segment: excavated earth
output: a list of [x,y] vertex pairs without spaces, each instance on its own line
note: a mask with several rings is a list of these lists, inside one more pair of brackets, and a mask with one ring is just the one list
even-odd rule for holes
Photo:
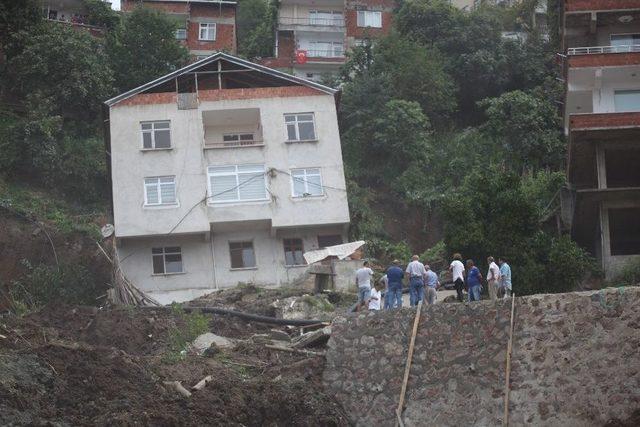
[[[337,426],[348,425],[347,418],[341,408],[323,388],[321,381],[325,358],[272,350],[248,340],[254,334],[268,332],[271,327],[223,316],[210,316],[209,330],[215,334],[243,340],[234,350],[220,350],[211,356],[186,355],[182,360],[169,359],[172,332],[185,326],[181,315],[170,310],[152,309],[99,309],[92,307],[57,306],[47,308],[22,318],[10,317],[0,318],[0,425],[210,425],[214,424],[256,426],[322,425]],[[188,389],[209,374],[214,379],[204,388],[185,399],[163,381],[179,381]]]

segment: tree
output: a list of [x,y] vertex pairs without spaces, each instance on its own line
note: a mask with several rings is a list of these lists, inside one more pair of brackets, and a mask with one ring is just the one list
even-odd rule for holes
[[275,3],[264,0],[240,0],[237,10],[236,23],[238,38],[238,50],[239,54],[250,59],[273,56],[275,40],[275,24],[277,17],[277,7]]
[[185,64],[188,59],[188,51],[175,38],[176,24],[163,13],[152,9],[140,6],[124,16],[121,23],[107,38],[107,49],[110,63],[114,71],[116,88],[121,93],[176,70]]
[[504,164],[508,167],[518,171],[543,168],[559,168],[564,158],[565,143],[562,137],[560,123],[556,107],[546,100],[521,91],[512,91],[495,98],[484,100],[480,104],[485,110],[487,121],[482,127],[484,133],[495,139],[499,146],[504,152],[503,156]]
[[42,19],[41,3],[37,0],[5,1],[0,2],[0,52],[6,51],[7,43],[12,35],[38,24]]

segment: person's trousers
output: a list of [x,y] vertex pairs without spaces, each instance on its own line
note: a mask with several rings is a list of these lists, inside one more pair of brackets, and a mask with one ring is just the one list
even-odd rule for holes
[[418,302],[424,300],[424,280],[420,277],[412,277],[410,280],[410,306],[417,306]]
[[359,287],[358,290],[358,303],[360,304],[369,300],[370,298],[371,293],[371,289],[372,288],[364,286],[366,287]]
[[468,300],[469,302],[476,301],[480,301],[481,286],[477,285],[470,288],[469,287],[468,294]]
[[430,304],[435,304],[435,302],[437,298],[437,292],[435,288],[428,285],[425,289],[425,298],[427,303]]
[[456,292],[457,292],[457,298],[459,302],[463,302],[463,293],[464,283],[462,279],[458,278],[454,283]]
[[402,284],[396,285],[390,284],[387,291],[385,299],[385,309],[402,308]]
[[497,299],[498,289],[498,284],[496,280],[489,280],[487,283],[488,288],[488,292],[491,300],[494,301]]

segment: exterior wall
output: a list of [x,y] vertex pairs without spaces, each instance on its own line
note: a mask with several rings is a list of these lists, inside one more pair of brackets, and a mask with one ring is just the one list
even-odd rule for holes
[[565,12],[595,11],[618,10],[635,9],[639,8],[637,0],[564,0]]
[[[163,236],[119,240],[119,257],[124,260],[121,265],[126,276],[142,290],[148,293],[162,303],[181,302],[195,298],[218,289],[235,286],[240,283],[251,283],[261,286],[277,286],[296,283],[306,277],[307,266],[285,266],[283,238],[302,238],[305,251],[318,249],[317,234],[344,234],[343,227],[322,227],[287,230],[272,236],[267,227],[254,226],[244,227],[212,234],[210,239],[202,235],[191,235]],[[165,246],[181,246],[184,273],[164,275],[153,275],[151,248]],[[249,269],[231,269],[229,241],[253,241],[257,267]]]
[[[188,16],[187,28],[187,38],[183,43],[193,55],[209,55],[217,51],[223,51],[235,53],[237,49],[237,37],[235,27],[235,17],[236,9],[235,5],[221,4],[214,2],[207,4],[175,1],[177,2],[170,2],[147,0],[140,1],[130,0],[122,0],[121,9],[126,12],[131,11],[141,3],[145,6],[153,8],[169,14],[179,14]],[[216,22],[216,41],[199,41],[199,22]]]
[[601,260],[606,279],[612,279],[630,262],[640,260],[640,254],[634,255],[611,255],[609,219],[609,209],[623,207],[640,207],[640,200],[629,201],[607,202],[600,203],[600,217],[602,221],[602,250]]
[[[628,287],[623,290],[609,289],[603,291],[533,296],[516,299],[515,325],[511,366],[510,425],[563,426],[601,426],[611,419],[627,419],[640,405],[640,359],[636,358],[640,337],[640,288]],[[485,301],[468,304],[441,304],[424,306],[418,329],[402,421],[408,426],[432,425],[445,426],[494,426],[502,424],[504,405],[505,363],[510,321],[510,300],[495,302]],[[354,425],[391,426],[396,423],[395,411],[400,393],[415,309],[406,309],[350,315],[333,320],[324,374],[324,384],[342,405]]]
[[[387,34],[391,31],[393,18],[393,9],[395,6],[395,1],[391,0],[346,0],[346,6],[345,17],[347,30],[347,42],[350,47],[354,44],[354,40],[367,37],[372,38],[378,37]],[[382,28],[366,28],[357,26],[357,10],[381,11],[382,23]]]
[[[216,100],[216,95],[207,100],[206,93],[202,93],[199,109],[178,110],[176,104],[139,104],[122,102],[111,109],[110,120],[114,206],[114,217],[117,237],[154,235],[168,233],[193,206],[197,205],[173,233],[207,233],[212,223],[215,233],[217,223],[251,220],[268,220],[273,228],[326,224],[348,224],[349,220],[346,192],[330,188],[345,189],[345,184],[334,97],[317,93],[313,96],[303,96]],[[241,204],[210,205],[198,204],[207,192],[207,166],[236,164],[259,163],[284,171],[301,167],[320,167],[326,196],[300,199],[291,197],[291,180],[286,174],[278,173],[267,177],[269,190],[277,199],[252,205]],[[264,146],[204,150],[203,111],[235,109],[239,108],[259,108]],[[176,175],[178,207],[144,207],[143,177],[161,176]],[[286,144],[283,113],[314,112],[318,142]],[[171,120],[171,150],[141,151],[140,121]],[[257,91],[238,89],[206,92],[256,95]],[[289,88],[270,88],[265,94],[280,91],[309,89],[293,87]]]

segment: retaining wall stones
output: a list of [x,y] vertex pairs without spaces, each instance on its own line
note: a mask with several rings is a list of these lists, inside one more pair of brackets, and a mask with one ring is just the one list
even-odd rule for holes
[[[540,295],[517,298],[511,374],[510,425],[582,426],[601,425],[614,418],[625,419],[640,406],[640,287],[594,292]],[[494,302],[485,301],[468,304],[451,303],[423,307],[407,392],[403,420],[407,426],[430,425],[468,426],[473,425],[498,425],[502,424],[506,353],[510,315],[510,300]],[[324,375],[325,385],[343,405],[354,424],[366,426],[393,425],[399,396],[415,309],[407,308],[388,312],[371,312],[334,319]]]

